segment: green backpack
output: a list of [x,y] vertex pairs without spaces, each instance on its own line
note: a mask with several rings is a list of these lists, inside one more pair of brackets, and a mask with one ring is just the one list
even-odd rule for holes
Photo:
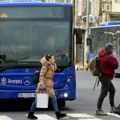
[[100,61],[98,56],[95,57],[91,60],[90,65],[89,67],[91,72],[93,76],[100,76],[101,72],[100,74]]

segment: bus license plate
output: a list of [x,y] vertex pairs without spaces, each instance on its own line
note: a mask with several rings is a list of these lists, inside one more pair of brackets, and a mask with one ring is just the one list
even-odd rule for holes
[[35,97],[35,93],[19,93],[18,96],[20,98],[30,98]]

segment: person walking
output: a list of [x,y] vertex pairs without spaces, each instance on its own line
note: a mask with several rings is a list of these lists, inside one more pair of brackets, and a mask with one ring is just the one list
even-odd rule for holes
[[[58,107],[57,101],[53,87],[53,83],[52,79],[54,75],[54,72],[56,69],[55,59],[53,55],[47,55],[40,60],[40,61],[42,65],[42,67],[40,73],[39,82],[36,89],[36,93],[39,93],[43,91],[44,89],[44,92],[48,93],[51,99],[54,111],[55,111],[56,118],[59,119],[67,117],[67,115],[60,112],[60,111]],[[34,112],[36,108],[36,101],[37,103],[36,99],[35,99],[32,104],[29,112],[27,117],[30,119],[37,119],[37,118],[34,114]]]
[[100,74],[99,80],[101,83],[101,91],[98,99],[97,106],[96,115],[98,115],[99,117],[99,115],[103,116],[107,115],[107,114],[103,112],[102,108],[102,104],[104,100],[104,99],[107,95],[109,91],[109,96],[110,108],[110,112],[113,113],[115,108],[114,101],[115,92],[115,88],[112,82],[113,76],[114,78],[115,70],[116,69],[118,68],[118,62],[115,56],[116,56],[115,49],[111,43],[107,43],[106,45],[105,43],[105,49],[103,49],[99,52],[100,66],[101,76]]

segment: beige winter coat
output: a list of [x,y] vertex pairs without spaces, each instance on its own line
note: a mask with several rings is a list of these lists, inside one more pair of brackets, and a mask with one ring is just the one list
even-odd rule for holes
[[51,65],[51,64],[47,62],[46,64],[42,66],[39,79],[39,82],[37,86],[36,93],[40,93],[41,92],[40,87],[40,85],[45,85],[46,86],[46,90],[44,92],[48,93],[51,97],[55,96],[55,93],[53,87],[53,80],[52,79],[54,75],[54,72],[53,67],[50,67],[55,65]]

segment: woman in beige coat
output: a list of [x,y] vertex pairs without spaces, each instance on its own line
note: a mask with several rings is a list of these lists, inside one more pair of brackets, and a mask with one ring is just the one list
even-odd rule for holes
[[[64,118],[68,115],[60,113],[60,109],[59,111],[57,101],[53,87],[53,81],[52,79],[54,75],[54,72],[56,69],[55,59],[53,55],[46,55],[46,56],[42,58],[40,62],[42,63],[42,67],[40,73],[39,82],[36,89],[36,93],[39,93],[43,91],[44,89],[44,92],[48,93],[51,99],[54,111],[55,111],[56,117],[57,119]],[[37,119],[37,118],[34,114],[34,113],[36,106],[36,98],[35,100],[32,104],[30,110],[28,114],[28,118],[31,119]]]

